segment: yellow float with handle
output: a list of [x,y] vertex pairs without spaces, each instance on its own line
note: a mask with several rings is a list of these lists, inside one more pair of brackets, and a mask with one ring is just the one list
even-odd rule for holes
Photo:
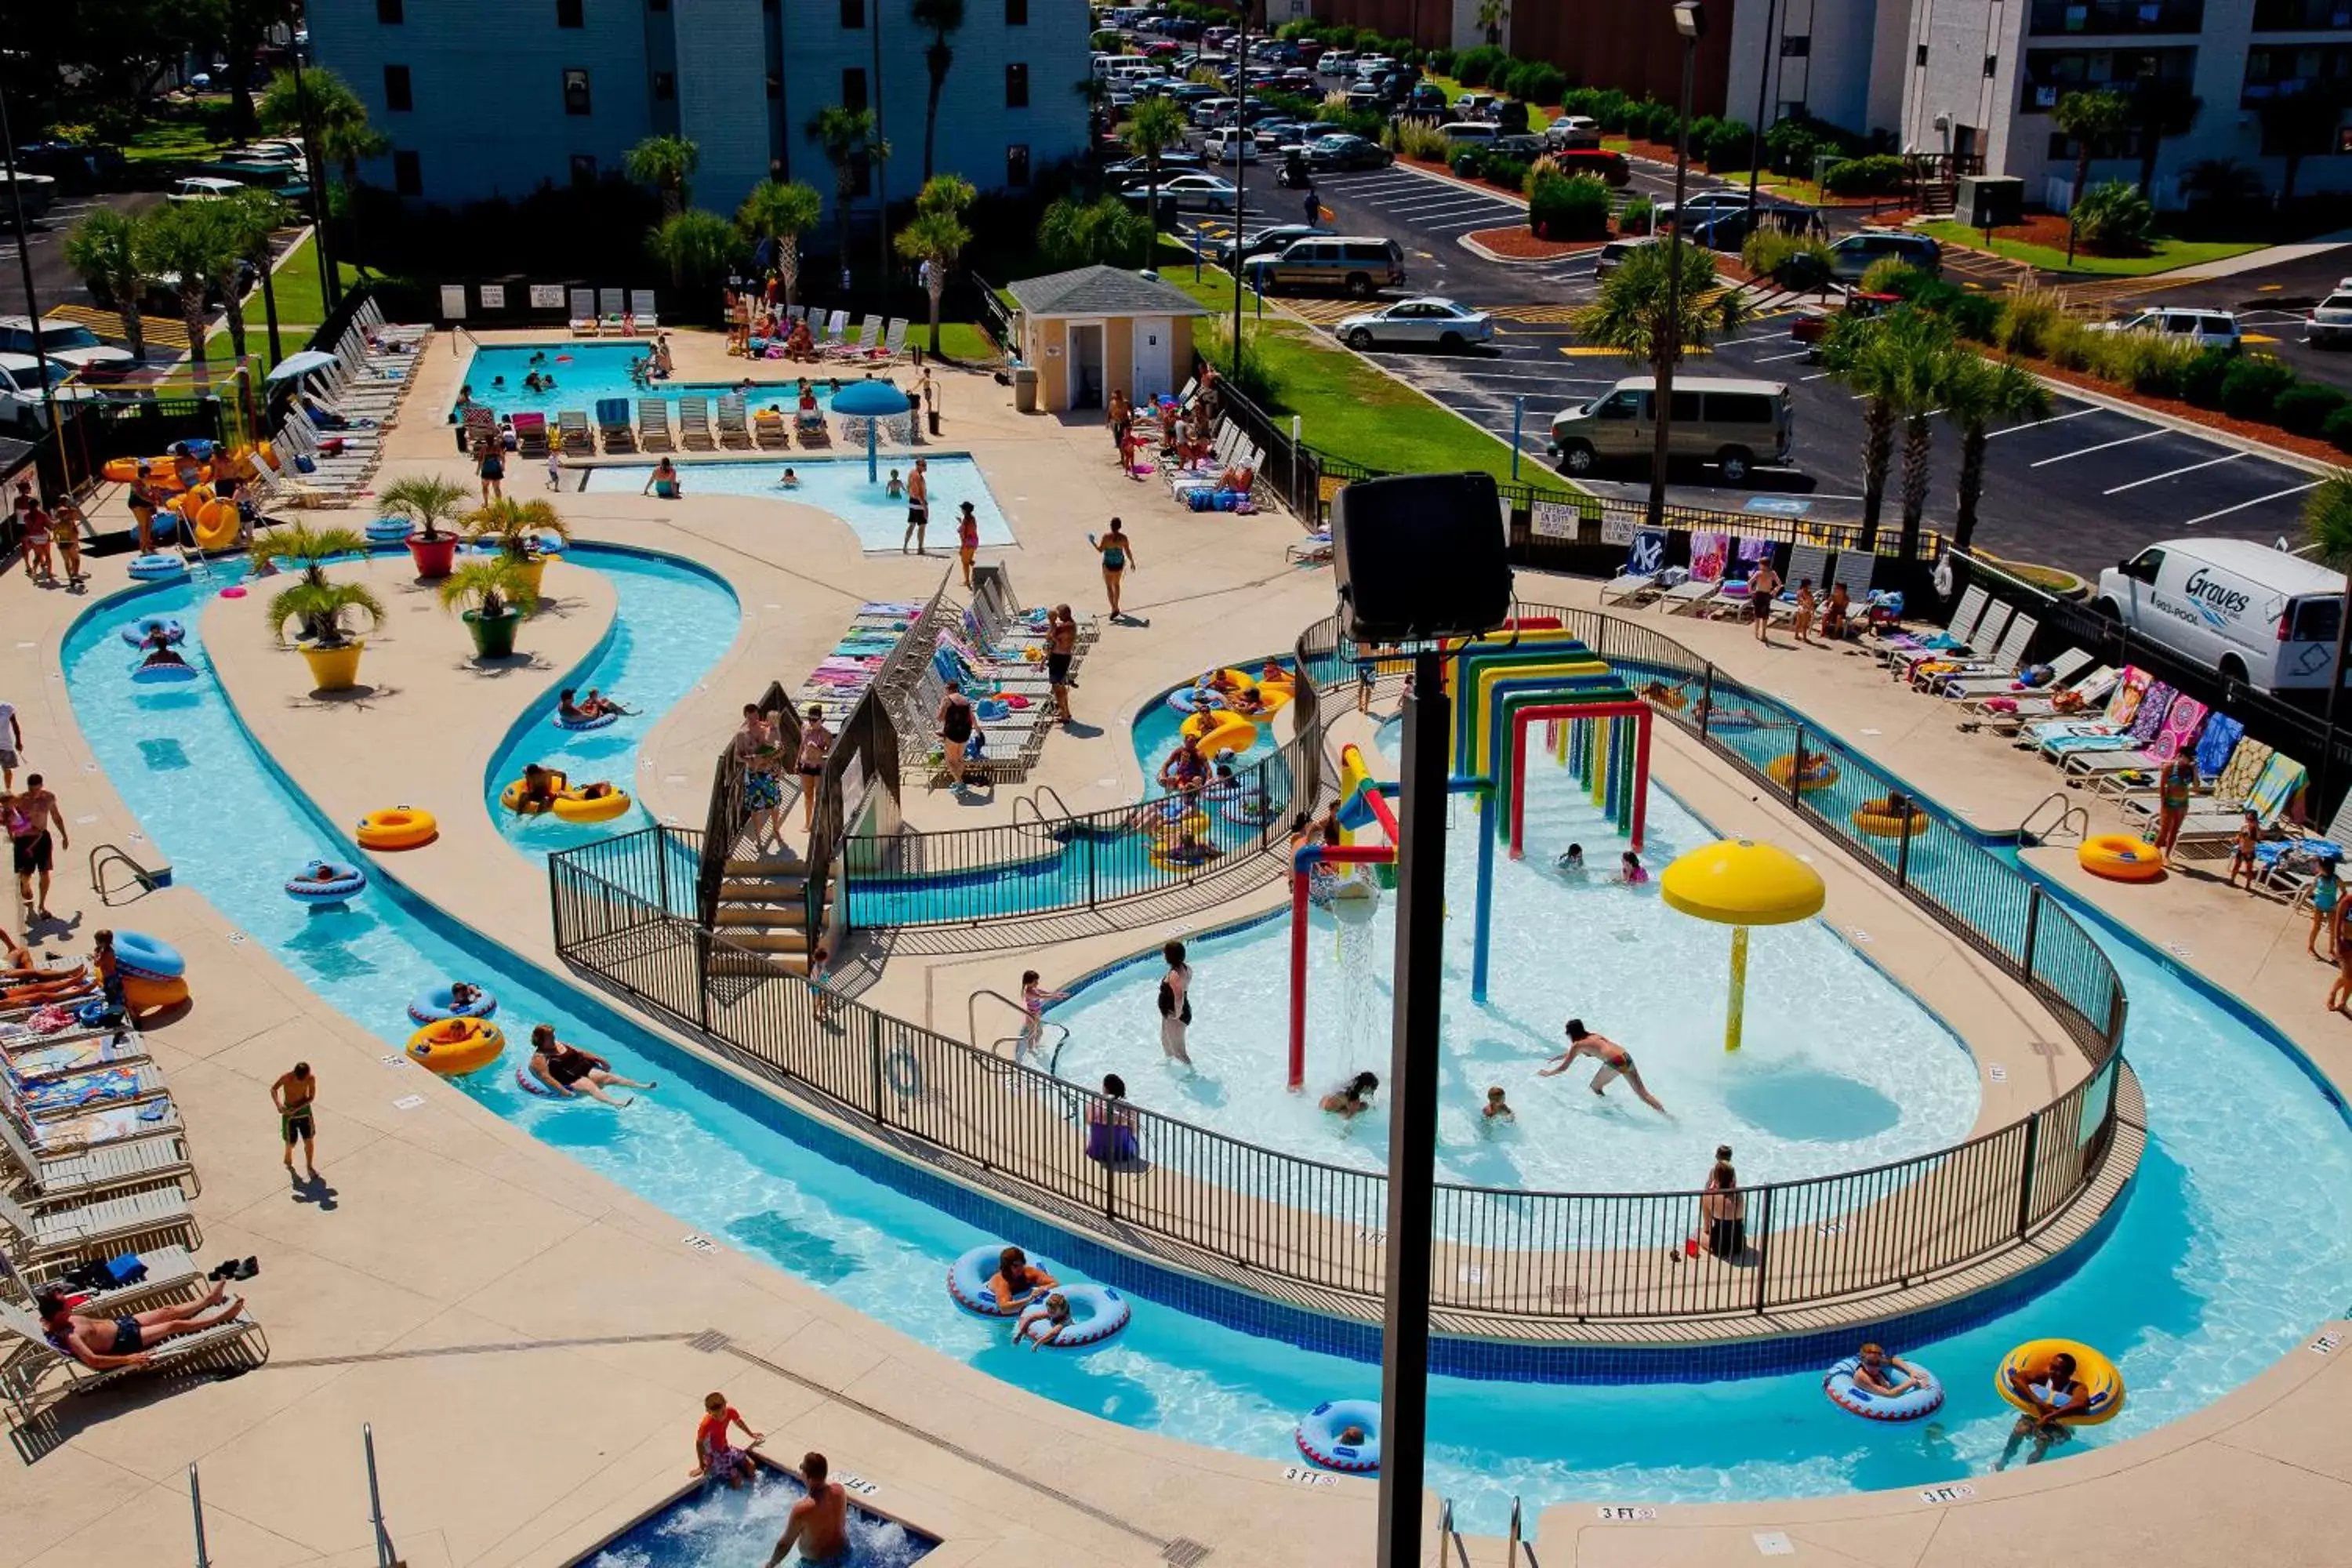
[[1906,813],[1895,811],[1894,802],[1885,797],[1874,797],[1862,803],[1851,815],[1851,820],[1857,830],[1870,837],[1886,838],[1906,837],[1925,832],[1931,824],[1927,814],[1914,806]]
[[353,834],[361,847],[381,850],[394,850],[416,847],[430,842],[437,834],[437,819],[430,813],[404,805],[371,812],[360,821]]
[[1772,760],[1767,766],[1767,774],[1774,784],[1784,789],[1790,788],[1793,778],[1799,794],[1813,793],[1832,788],[1839,781],[1841,772],[1826,753],[1815,752],[1805,754],[1801,777],[1798,777],[1798,761],[1795,753],[1785,753]]
[[2105,879],[2127,882],[2149,882],[2164,875],[2164,856],[2153,843],[2126,834],[2093,835],[2078,849],[2078,864],[2086,871]]
[[628,809],[632,801],[626,793],[608,784],[603,786],[604,793],[592,795],[585,791],[598,786],[572,786],[562,772],[550,770],[554,787],[551,800],[547,805],[529,804],[523,799],[525,781],[520,778],[510,782],[502,792],[500,798],[503,807],[519,815],[551,814],[565,821],[597,822],[615,818]]
[[1255,743],[1258,733],[1256,725],[1247,719],[1229,711],[1213,710],[1198,714],[1183,721],[1180,731],[1185,739],[1192,742],[1203,757],[1213,757],[1222,752],[1244,752]]
[[476,1072],[496,1061],[504,1050],[503,1034],[497,1026],[483,1017],[457,1016],[426,1025],[414,1032],[406,1044],[406,1055],[438,1076],[454,1077]]
[[199,549],[207,552],[226,550],[235,547],[242,524],[241,513],[234,502],[223,500],[212,500],[197,508],[191,525],[195,543]]
[[[2087,1391],[2090,1402],[2083,1412],[2058,1417],[2066,1426],[2096,1426],[2110,1420],[2124,1408],[2126,1390],[2121,1372],[2101,1352],[2078,1342],[2051,1337],[2017,1345],[2003,1357],[1994,1374],[1996,1392],[2009,1404],[2030,1415],[2038,1415],[2032,1405],[2016,1392],[2010,1378],[2012,1372],[2030,1376],[2035,1369],[2045,1369],[2052,1357],[2063,1353],[2074,1359],[2074,1376]],[[2037,1383],[2032,1386],[2046,1389],[2046,1385]]]

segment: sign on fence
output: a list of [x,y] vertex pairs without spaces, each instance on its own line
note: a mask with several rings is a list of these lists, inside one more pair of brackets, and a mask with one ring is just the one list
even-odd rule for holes
[[563,310],[566,304],[565,292],[562,285],[529,284],[530,308],[536,310]]
[[1602,513],[1601,542],[1605,545],[1632,545],[1639,519],[1634,512],[1620,509],[1605,509]]
[[1530,507],[1531,531],[1535,537],[1573,542],[1580,536],[1583,515],[1576,507],[1561,502],[1537,500]]
[[439,287],[440,314],[444,320],[463,320],[467,315],[467,292],[464,284],[444,284]]
[[486,284],[478,286],[478,296],[480,307],[485,310],[506,310],[506,289],[504,285]]

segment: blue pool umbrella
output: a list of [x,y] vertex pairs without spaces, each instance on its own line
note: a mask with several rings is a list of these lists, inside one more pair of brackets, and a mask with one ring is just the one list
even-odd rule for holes
[[867,420],[869,483],[878,478],[878,426],[880,418],[905,416],[910,405],[905,394],[887,380],[867,379],[844,386],[831,396],[831,408],[835,414],[847,417],[863,417]]

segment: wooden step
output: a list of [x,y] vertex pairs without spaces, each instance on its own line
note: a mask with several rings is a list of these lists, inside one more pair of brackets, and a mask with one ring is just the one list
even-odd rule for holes
[[724,864],[723,874],[727,877],[805,876],[806,868],[803,859],[796,855],[787,854],[777,858],[730,858]]
[[799,930],[730,930],[721,933],[725,943],[755,952],[803,954],[807,952],[805,933]]
[[806,877],[779,875],[755,878],[728,878],[722,880],[719,892],[719,900],[778,903],[789,900],[798,901],[804,894],[807,884]]
[[742,976],[783,973],[807,978],[808,963],[805,954],[782,952],[766,953],[722,951],[712,953],[709,972],[714,974]]

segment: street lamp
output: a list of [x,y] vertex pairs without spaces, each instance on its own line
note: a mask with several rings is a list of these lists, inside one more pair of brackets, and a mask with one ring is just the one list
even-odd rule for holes
[[50,362],[45,346],[44,320],[36,289],[26,217],[26,195],[20,187],[16,167],[17,155],[8,118],[5,90],[0,92],[0,158],[5,158],[7,195],[11,206],[27,317],[32,323],[31,339],[48,433],[57,437],[60,465],[64,462],[65,446],[58,427]]
[[1233,374],[1236,386],[1240,384],[1243,344],[1243,237],[1244,221],[1246,162],[1239,139],[1248,133],[1250,0],[1237,0],[1236,61],[1234,159],[1234,251],[1233,255],[1234,313],[1232,327]]
[[1654,388],[1654,440],[1646,525],[1654,530],[1664,528],[1665,495],[1671,436],[1674,369],[1681,351],[1679,337],[1682,231],[1685,221],[1685,206],[1696,45],[1705,32],[1701,0],[1676,0],[1672,8],[1675,26],[1685,45],[1675,180],[1675,223],[1667,237],[1668,289],[1665,316],[1668,340],[1659,360]]
[[1754,232],[1758,225],[1757,210],[1759,178],[1763,154],[1761,138],[1765,131],[1772,76],[1779,58],[1779,41],[1776,35],[1777,0],[1767,0],[1763,44],[1759,65],[1756,111],[1751,124],[1750,171],[1748,192],[1747,232]]

